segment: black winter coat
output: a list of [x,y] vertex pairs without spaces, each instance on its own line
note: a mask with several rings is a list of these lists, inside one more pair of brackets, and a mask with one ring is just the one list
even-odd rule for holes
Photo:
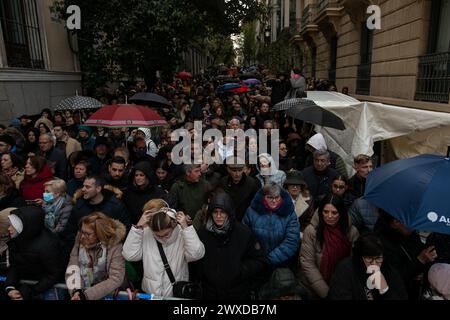
[[19,194],[18,190],[15,189],[11,189],[8,194],[7,194],[2,198],[0,200],[0,211],[7,208],[14,207],[18,208],[26,205],[25,201]]
[[129,213],[123,202],[115,197],[114,193],[108,190],[103,189],[103,201],[95,205],[90,204],[89,201],[82,198],[78,199],[73,207],[72,212],[65,230],[60,235],[64,243],[64,257],[68,258],[73,247],[76,235],[79,228],[79,221],[84,217],[94,212],[98,211],[103,213],[109,217],[118,220],[123,223],[128,231],[131,226]]
[[162,189],[160,187],[156,186],[149,185],[143,189],[139,189],[138,187],[133,184],[130,184],[125,192],[123,197],[123,201],[130,214],[130,219],[132,224],[137,224],[137,223],[142,215],[142,209],[145,203],[153,199],[163,199],[167,201],[168,194]]
[[[355,261],[355,257],[347,257],[338,264],[335,270],[330,283],[330,287],[328,295],[328,299],[333,300],[367,300],[366,287],[366,282],[369,275],[367,274],[365,269],[359,264],[363,264],[363,262]],[[380,295],[377,289],[372,290],[374,300],[406,300],[408,296],[401,277],[399,273],[387,263],[385,261],[380,269],[385,278],[388,285],[389,289],[385,294]]]
[[[44,220],[45,212],[41,208],[34,206],[28,206],[12,212],[20,218],[23,224],[23,230],[17,238],[13,239],[8,243],[10,256],[10,266],[5,283],[5,287],[12,286],[19,290],[25,300],[32,299],[54,286],[61,278],[64,271],[61,256],[60,246],[58,237],[44,227]],[[21,285],[20,280],[32,280],[39,281],[34,285]]]
[[339,175],[337,171],[329,167],[323,172],[317,172],[312,165],[309,167],[305,168],[302,172],[304,179],[307,184],[311,194],[313,198],[317,198],[318,196],[323,195],[329,193],[332,181]]
[[235,221],[228,235],[221,237],[207,230],[203,227],[199,232],[199,237],[205,247],[205,256],[199,263],[199,270],[200,277],[203,287],[203,298],[209,300],[234,299],[250,299],[250,291],[252,287],[250,282],[253,276],[259,272],[263,271],[266,264],[265,255],[256,239],[248,228],[240,223]]
[[65,150],[57,149],[58,148],[53,148],[48,152],[44,154],[40,154],[45,157],[48,165],[52,171],[54,176],[64,180],[66,180],[68,176],[67,175],[67,159],[66,155]]
[[229,194],[233,201],[237,220],[241,221],[246,211],[250,205],[257,191],[259,190],[260,184],[257,180],[251,177],[247,177],[244,173],[241,180],[237,185],[233,183],[230,176],[226,176],[221,179],[220,185],[223,190],[228,194]]
[[403,279],[410,299],[417,299],[419,294],[419,282],[414,280],[419,275],[425,271],[427,266],[420,262],[417,257],[425,247],[417,233],[413,233],[409,236],[405,236],[386,225],[382,219],[379,219],[376,224],[374,230],[380,238],[383,244],[385,260],[389,262],[400,274]]

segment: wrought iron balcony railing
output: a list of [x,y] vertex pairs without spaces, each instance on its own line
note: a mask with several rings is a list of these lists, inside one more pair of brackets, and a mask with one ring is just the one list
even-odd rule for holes
[[417,79],[417,85],[416,89],[415,100],[426,101],[440,103],[449,103],[450,85],[450,52],[446,52],[444,53],[438,53],[425,55],[419,58],[419,67]]

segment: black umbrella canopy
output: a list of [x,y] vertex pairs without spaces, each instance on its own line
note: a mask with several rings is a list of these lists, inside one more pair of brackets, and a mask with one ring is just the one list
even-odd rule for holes
[[343,120],[333,113],[317,105],[313,101],[306,99],[301,99],[312,102],[307,105],[301,106],[297,106],[286,110],[286,115],[307,122],[325,127],[334,128],[340,130],[345,130],[345,126]]
[[307,107],[318,106],[312,100],[301,98],[293,98],[291,99],[287,99],[280,102],[274,105],[272,109],[274,111],[282,111],[290,109],[294,107]]
[[171,106],[170,102],[165,98],[159,95],[153,93],[145,92],[141,92],[132,96],[129,100],[130,102],[142,105],[148,105],[162,108],[167,106]]

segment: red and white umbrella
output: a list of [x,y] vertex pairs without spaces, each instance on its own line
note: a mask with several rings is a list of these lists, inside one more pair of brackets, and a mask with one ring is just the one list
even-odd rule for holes
[[101,108],[90,116],[85,122],[84,125],[88,126],[107,127],[158,127],[167,124],[166,120],[155,111],[147,107],[133,104],[119,104],[115,105],[106,105]]

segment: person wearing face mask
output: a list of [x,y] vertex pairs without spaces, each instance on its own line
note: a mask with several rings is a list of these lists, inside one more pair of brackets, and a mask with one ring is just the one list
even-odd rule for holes
[[66,194],[67,187],[65,181],[61,179],[55,179],[44,183],[45,192],[43,194],[42,207],[46,213],[45,218],[45,226],[51,231],[57,234],[63,232],[68,222],[72,209],[72,204],[70,196]]
[[401,277],[397,270],[385,259],[383,246],[381,241],[375,234],[369,233],[359,237],[354,244],[351,257],[347,257],[339,263],[331,279],[328,299],[333,300],[406,300],[408,296]]
[[139,162],[146,161],[150,163],[153,166],[155,159],[148,155],[147,152],[147,146],[146,142],[144,138],[140,136],[135,136],[133,144],[132,151],[130,155],[130,161],[134,164],[138,163]]
[[[8,229],[11,240],[8,241],[9,256],[10,266],[3,286],[0,290],[0,294],[5,294],[10,300],[38,300],[42,299],[44,294],[55,285],[63,273],[59,241],[57,236],[47,229],[44,225],[44,219],[45,213],[42,208],[35,206],[27,206],[11,211],[8,217],[10,225]],[[21,280],[33,280],[37,283],[35,285],[21,283]]]
[[94,212],[89,215],[82,218],[80,222],[80,229],[76,238],[75,244],[72,250],[69,263],[66,272],[66,283],[71,296],[71,300],[98,300],[111,293],[120,287],[124,284],[126,275],[125,268],[125,261],[122,255],[122,241],[125,237],[126,229],[124,225],[118,221],[110,218],[100,212]]
[[171,270],[176,281],[185,281],[189,280],[189,276],[188,263],[201,259],[205,253],[205,248],[203,244],[200,240],[193,226],[188,226],[186,216],[182,211],[176,213],[172,210],[169,210],[167,203],[161,199],[154,199],[147,202],[143,209],[143,213],[137,224],[132,227],[125,241],[122,254],[127,261],[143,261],[143,274],[142,287],[143,291],[160,296],[169,297],[173,296],[173,285],[167,273],[160,253],[158,247],[158,243],[161,244]]

